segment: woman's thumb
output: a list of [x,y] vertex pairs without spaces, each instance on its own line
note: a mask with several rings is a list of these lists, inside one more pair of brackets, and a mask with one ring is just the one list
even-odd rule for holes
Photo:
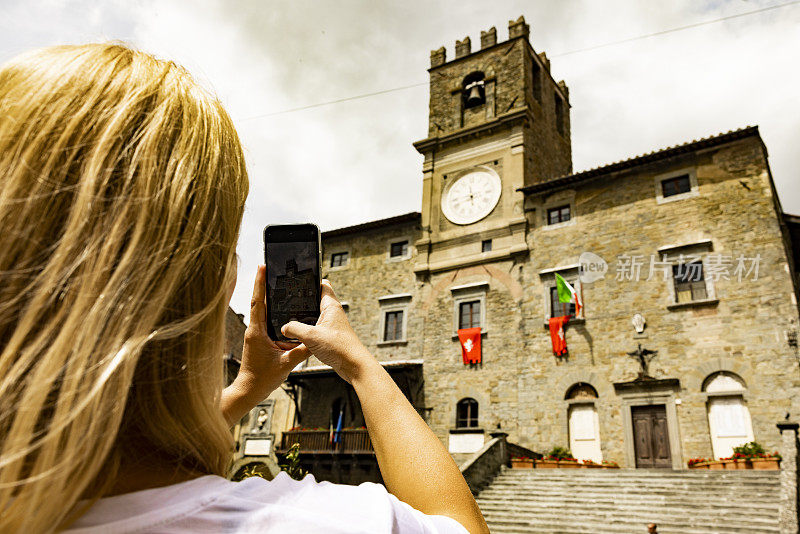
[[289,338],[297,339],[301,341],[305,341],[311,337],[313,329],[311,325],[296,321],[291,321],[283,326],[281,329],[283,335]]

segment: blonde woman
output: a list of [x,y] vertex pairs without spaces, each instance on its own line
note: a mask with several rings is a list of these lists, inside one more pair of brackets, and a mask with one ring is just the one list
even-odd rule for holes
[[[284,330],[305,343],[297,346],[272,343],[265,331],[264,267],[258,269],[240,374],[229,388],[222,389],[223,318],[236,280],[235,247],[249,184],[238,136],[220,102],[202,90],[181,67],[116,44],[52,47],[17,58],[0,69],[0,483],[0,532],[226,532],[425,533],[488,532],[484,520],[454,462],[385,372],[355,336],[329,284],[323,286],[322,317],[317,327],[291,323]],[[250,479],[236,484],[223,478],[233,450],[230,426],[273,390],[310,351],[334,368],[358,393],[386,487],[374,484],[351,487],[278,476],[275,480]]]

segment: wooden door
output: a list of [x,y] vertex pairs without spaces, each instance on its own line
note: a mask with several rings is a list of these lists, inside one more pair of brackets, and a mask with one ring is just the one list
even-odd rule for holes
[[651,406],[637,406],[631,408],[633,427],[636,468],[671,468],[672,464],[670,451],[668,430],[665,405],[653,405]]

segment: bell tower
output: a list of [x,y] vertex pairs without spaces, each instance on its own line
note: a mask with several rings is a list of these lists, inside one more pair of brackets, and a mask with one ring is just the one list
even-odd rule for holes
[[469,35],[455,44],[455,58],[448,61],[444,46],[431,52],[428,137],[413,144],[424,157],[423,175],[422,236],[417,243],[418,257],[415,273],[425,275],[492,261],[502,261],[528,252],[525,236],[526,222],[523,211],[523,195],[516,189],[572,172],[568,89],[564,81],[556,82],[550,74],[550,63],[544,53],[537,54],[529,43],[529,27],[522,16],[508,24],[509,40],[498,43],[496,28],[481,32],[480,49],[473,52]]

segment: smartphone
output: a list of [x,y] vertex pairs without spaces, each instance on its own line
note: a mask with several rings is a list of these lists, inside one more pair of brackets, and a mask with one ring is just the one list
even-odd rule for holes
[[320,287],[321,245],[319,228],[313,223],[290,225],[268,225],[264,230],[264,244],[266,269],[267,327],[270,338],[275,341],[299,341],[284,336],[281,332],[282,326],[291,321],[297,321],[312,325],[316,324],[320,314],[321,291]]

